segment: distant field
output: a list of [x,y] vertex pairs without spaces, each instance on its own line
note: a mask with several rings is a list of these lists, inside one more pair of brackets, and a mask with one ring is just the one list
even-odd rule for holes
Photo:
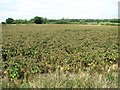
[[[96,88],[94,87],[103,88],[117,88],[118,86],[118,27],[116,26],[93,25],[89,25],[69,24],[65,25],[51,24],[46,24],[38,25],[35,24],[31,25],[3,25],[2,35],[3,43],[2,51],[3,59],[3,66],[2,70],[3,76],[2,82],[3,80],[3,87],[35,87],[33,88],[40,87],[74,87],[89,88],[87,87]],[[45,79],[45,77],[47,78],[49,79]],[[20,84],[17,83],[19,82]]]
[[[116,26],[120,25],[119,23],[115,23],[107,22],[102,22],[96,23],[98,22],[87,22],[83,24],[90,25],[105,25]],[[71,24],[81,24],[78,22],[71,22]]]

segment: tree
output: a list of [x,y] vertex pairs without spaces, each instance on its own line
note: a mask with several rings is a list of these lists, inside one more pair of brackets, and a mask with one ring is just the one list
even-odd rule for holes
[[42,24],[43,22],[43,18],[41,17],[36,16],[35,18],[34,16],[34,22],[37,24]]
[[23,24],[27,24],[27,20],[26,19],[21,22]]
[[8,24],[12,24],[14,20],[15,19],[9,18],[7,19],[6,20],[7,25]]
[[49,22],[56,22],[58,20],[54,19],[49,19]]
[[61,19],[57,21],[56,20],[56,24],[70,24],[71,22],[67,19],[61,18],[63,19]]
[[4,22],[2,22],[2,24],[7,24]]
[[21,24],[21,20],[19,19],[17,19],[13,21],[13,24]]
[[96,21],[98,25],[100,21],[100,20],[101,19],[97,19]]
[[113,23],[120,23],[120,19],[110,19],[110,22]]
[[47,18],[43,18],[43,24],[46,24],[48,22]]
[[81,19],[80,22],[80,24],[85,24],[85,20],[83,19]]

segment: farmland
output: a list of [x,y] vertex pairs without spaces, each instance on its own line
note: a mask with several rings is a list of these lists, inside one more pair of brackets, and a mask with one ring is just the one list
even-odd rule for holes
[[[117,68],[118,62],[118,27],[116,26],[87,25],[71,24],[62,25],[54,24],[46,24],[38,25],[35,24],[31,25],[3,25],[2,28],[2,37],[3,41],[2,52],[3,63],[2,67],[3,79],[2,77],[3,87],[21,87],[25,83],[29,84],[30,87],[37,87],[41,85],[41,87],[95,87],[104,88],[113,87],[111,88],[117,87],[118,73],[118,66]],[[38,86],[33,85],[31,81],[30,80],[34,77],[38,80],[34,82],[37,82]],[[40,78],[44,77],[42,75],[47,75],[46,77],[51,80],[47,81]],[[11,86],[5,83],[9,83],[13,85]],[[50,79],[51,78],[55,79],[55,77],[58,79],[54,80]],[[81,74],[84,77],[80,77]],[[38,82],[40,79],[42,81]],[[40,75],[38,78],[37,75]],[[17,84],[20,83],[20,85]],[[87,84],[86,82],[87,79]],[[93,84],[90,83],[92,82]],[[50,85],[47,84],[49,83]]]

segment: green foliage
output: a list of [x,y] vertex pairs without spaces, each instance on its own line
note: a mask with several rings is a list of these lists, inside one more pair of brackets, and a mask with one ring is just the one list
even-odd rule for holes
[[[8,24],[34,24],[32,23],[41,24],[80,24],[78,23],[83,24],[89,24],[96,25],[100,23],[102,25],[108,25],[106,24],[104,24],[108,22],[112,24],[109,24],[109,25],[118,26],[119,24],[119,19],[65,19],[63,18],[58,20],[54,19],[49,19],[49,20],[46,18],[41,17],[37,16],[32,19],[28,20],[24,19],[26,20],[18,19],[14,20],[11,18],[7,18],[9,19],[5,22]],[[3,24],[5,24],[4,21]]]
[[113,23],[120,23],[120,19],[110,19],[110,22]]
[[34,20],[35,19],[31,19],[27,21],[28,24],[32,24],[35,23]]
[[49,21],[48,22],[47,18],[43,18],[43,24],[47,24]]
[[81,19],[80,22],[80,24],[86,24],[84,19]]
[[4,22],[2,22],[2,24],[7,24]]
[[9,24],[13,24],[14,19],[10,18],[8,18],[7,20],[6,18],[6,23]]
[[38,16],[34,17],[34,22],[37,24],[42,24],[43,22],[43,18]]
[[97,19],[96,21],[98,25],[100,21],[100,20],[101,19]]
[[57,21],[56,20],[56,24],[70,24],[70,21],[67,19],[61,18],[63,19],[61,19]]

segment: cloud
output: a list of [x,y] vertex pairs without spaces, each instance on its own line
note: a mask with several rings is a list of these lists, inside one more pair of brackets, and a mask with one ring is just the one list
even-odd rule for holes
[[0,3],[0,13],[1,11],[0,18],[1,16],[0,21],[4,21],[9,17],[16,19],[30,19],[35,17],[36,16],[47,17],[49,19],[58,19],[63,17],[68,18],[117,18],[118,16],[118,0],[51,0],[53,1],[49,0],[1,0]]

